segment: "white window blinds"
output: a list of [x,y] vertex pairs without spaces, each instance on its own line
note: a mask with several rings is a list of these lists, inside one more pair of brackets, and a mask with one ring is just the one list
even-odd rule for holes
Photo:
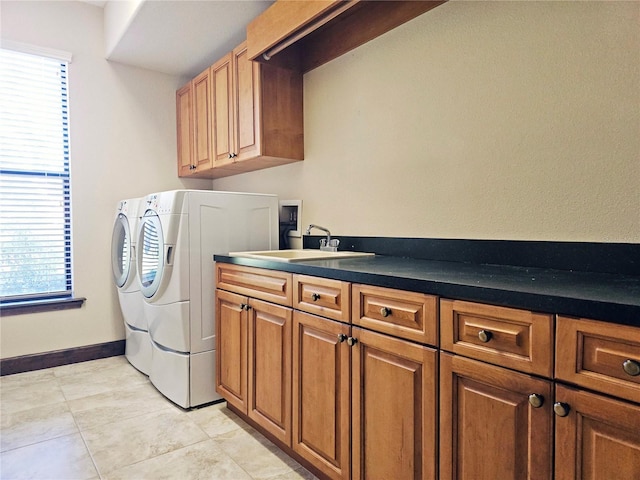
[[0,302],[70,296],[72,292],[69,145],[67,61],[0,48]]

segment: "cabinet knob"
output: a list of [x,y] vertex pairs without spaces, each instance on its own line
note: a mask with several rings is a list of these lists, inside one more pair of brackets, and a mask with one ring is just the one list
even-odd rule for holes
[[251,309],[251,306],[247,304],[243,303],[240,306],[241,310],[243,310],[247,311]]
[[568,404],[561,402],[556,402],[553,407],[553,409],[556,415],[561,417],[565,417],[569,414],[570,410],[570,406]]
[[316,293],[313,293],[311,296],[312,300],[315,301],[319,300],[320,298],[320,294]]
[[626,373],[631,376],[636,376],[640,375],[640,363],[636,361],[631,359],[628,359],[624,361],[622,365],[625,372]]
[[342,334],[338,334],[338,341],[339,343],[343,343],[344,341],[348,339],[347,335],[340,333]]
[[347,340],[347,344],[350,346],[352,346],[356,344],[357,343],[357,339],[353,337],[348,337]]
[[539,394],[533,393],[529,395],[528,400],[531,406],[535,408],[539,408],[543,405],[544,401],[544,396],[543,396]]
[[485,330],[480,330],[478,334],[478,337],[481,342],[486,343],[490,341],[492,339],[493,335],[491,331]]
[[380,310],[380,314],[384,317],[387,317],[392,314],[392,310],[390,308],[386,307],[382,307]]
[[238,155],[235,153],[229,153],[228,159],[229,157],[230,159],[235,157]]

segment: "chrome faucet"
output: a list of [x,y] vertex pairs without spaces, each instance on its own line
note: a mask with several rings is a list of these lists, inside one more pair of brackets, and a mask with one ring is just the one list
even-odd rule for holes
[[320,250],[331,251],[337,251],[339,243],[339,239],[331,239],[331,235],[330,231],[326,228],[315,224],[310,224],[306,230],[305,235],[310,235],[312,227],[324,231],[327,235],[326,239],[320,239]]

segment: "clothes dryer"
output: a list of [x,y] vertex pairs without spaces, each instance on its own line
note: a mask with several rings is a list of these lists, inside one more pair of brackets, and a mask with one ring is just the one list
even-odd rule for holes
[[138,228],[138,252],[137,259],[140,288],[145,300],[144,311],[148,322],[152,348],[150,380],[162,394],[180,406],[190,408],[220,399],[215,390],[215,281],[213,255],[238,250],[278,249],[278,198],[274,195],[191,190],[177,190],[152,194],[145,198],[145,211]]
[[148,329],[143,307],[144,302],[137,276],[137,265],[135,260],[137,228],[140,216],[141,199],[129,199],[118,202],[112,235],[111,252],[112,271],[115,284],[118,290],[118,297],[124,321],[126,338],[125,351],[126,358],[137,369],[148,376],[151,364],[151,346]]

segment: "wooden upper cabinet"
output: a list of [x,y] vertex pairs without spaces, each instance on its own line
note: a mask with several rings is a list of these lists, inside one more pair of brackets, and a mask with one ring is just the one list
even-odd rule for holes
[[178,177],[187,176],[191,174],[193,169],[192,156],[192,94],[191,81],[176,92],[177,139],[178,171]]
[[211,67],[212,102],[212,116],[213,160],[214,166],[219,167],[232,163],[231,156],[234,146],[233,123],[233,103],[234,99],[233,92],[232,54],[230,53],[218,61]]
[[211,117],[211,99],[210,76],[210,69],[208,68],[192,80],[193,129],[193,154],[192,161],[196,175],[201,172],[209,170],[213,166],[212,157],[212,140]]
[[349,0],[305,1],[279,0],[272,5],[247,26],[248,55],[251,60],[284,67],[305,73],[379,36],[445,2],[443,1],[389,1]]
[[233,71],[235,75],[235,81],[233,90],[235,119],[234,126],[234,150],[232,156],[237,162],[261,155],[261,135],[260,120],[261,98],[260,65],[248,60],[245,42],[239,47],[232,51]]
[[[190,164],[197,165],[189,170],[180,169],[180,175],[191,174],[206,178],[217,178],[298,161],[304,159],[303,122],[303,87],[302,74],[270,65],[263,65],[249,60],[245,42],[207,69],[207,82],[208,87],[206,96],[204,84],[198,84],[200,90],[197,99],[194,94],[194,83],[200,76],[192,81],[192,104],[198,106],[191,124],[196,123],[191,134],[195,147]],[[180,148],[180,134],[186,127],[179,126],[178,141]],[[207,129],[208,136],[201,135],[202,129]],[[204,107],[205,96],[209,106]],[[195,164],[193,157],[199,160]]]

